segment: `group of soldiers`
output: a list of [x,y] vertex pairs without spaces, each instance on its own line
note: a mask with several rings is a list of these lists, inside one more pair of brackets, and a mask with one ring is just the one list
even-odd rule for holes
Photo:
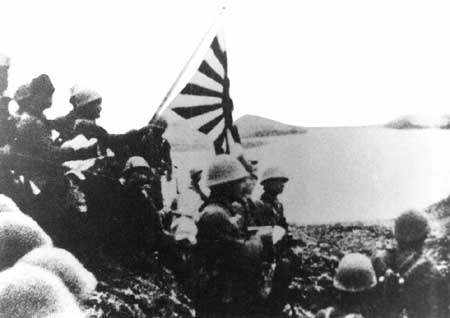
[[[163,136],[168,124],[162,117],[156,116],[145,127],[122,134],[110,134],[95,122],[101,115],[102,98],[95,90],[73,86],[69,102],[74,108],[67,115],[49,121],[43,111],[51,107],[54,87],[48,75],[43,74],[17,89],[13,98],[18,106],[17,114],[9,114],[9,102],[13,99],[4,95],[8,85],[9,58],[2,56],[0,62],[0,192],[13,198],[23,211],[33,217],[55,238],[55,242],[76,252],[90,246],[87,264],[104,252],[134,266],[148,255],[156,251],[161,259],[175,274],[192,300],[198,317],[271,317],[281,315],[287,300],[295,263],[292,248],[296,243],[290,232],[279,197],[290,178],[278,167],[268,167],[258,179],[257,160],[247,161],[244,155],[217,155],[208,167],[205,182],[208,190],[201,188],[202,170],[191,170],[191,183],[169,207],[165,206],[161,186],[161,177],[172,180],[172,163],[169,143]],[[397,317],[406,311],[407,317],[448,317],[449,288],[434,263],[424,254],[424,243],[430,230],[427,218],[417,211],[407,211],[396,220],[395,235],[397,246],[372,257],[356,253],[345,255],[336,270],[333,285],[339,293],[332,306],[319,311],[316,317]],[[65,162],[95,158],[95,163],[81,172],[68,168]],[[70,142],[80,135],[93,142],[82,148],[72,147]],[[253,199],[253,191],[258,181],[264,190],[259,200]],[[55,139],[52,131],[59,132]]]

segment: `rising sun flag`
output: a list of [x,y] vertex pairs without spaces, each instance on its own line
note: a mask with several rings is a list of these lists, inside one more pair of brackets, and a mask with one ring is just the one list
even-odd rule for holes
[[[229,93],[230,83],[228,76],[228,66],[223,31],[218,32],[215,30],[214,34],[208,38],[210,42],[205,54],[194,74],[180,92],[170,103],[167,108],[188,121],[190,127],[210,137],[213,142],[216,154],[225,153],[230,153],[234,147],[240,143],[240,139],[236,126],[234,126],[232,114],[233,110],[233,103]],[[201,44],[205,43],[205,37]]]

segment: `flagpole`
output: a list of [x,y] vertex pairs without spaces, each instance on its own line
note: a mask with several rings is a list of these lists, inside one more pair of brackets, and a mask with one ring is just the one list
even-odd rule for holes
[[222,16],[226,8],[224,5],[215,20],[204,35],[199,43],[179,74],[160,104],[152,118],[154,118],[160,115],[165,107],[170,97],[175,89],[179,83],[181,79],[186,72],[189,66],[200,50],[205,42],[212,32],[217,26],[221,16]]

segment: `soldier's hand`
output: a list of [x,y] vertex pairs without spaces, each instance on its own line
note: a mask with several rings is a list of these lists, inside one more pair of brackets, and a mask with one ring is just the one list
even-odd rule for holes
[[167,182],[169,182],[173,179],[172,178],[171,174],[167,174],[166,177]]

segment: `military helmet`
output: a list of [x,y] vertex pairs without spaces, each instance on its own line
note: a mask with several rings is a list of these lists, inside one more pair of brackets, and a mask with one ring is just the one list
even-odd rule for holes
[[164,131],[167,129],[168,125],[167,121],[164,117],[160,116],[155,116],[157,117],[152,118],[149,123],[153,128],[159,129]]
[[423,214],[418,211],[414,210],[408,210],[404,212],[396,219],[394,232],[396,240],[399,242],[412,242],[420,240],[425,238],[428,234],[430,230],[427,218]]
[[143,157],[138,156],[134,156],[132,157],[131,157],[126,161],[125,166],[123,170],[123,173],[125,173],[130,171],[134,169],[149,169],[150,171],[150,167],[148,163]]
[[358,253],[351,253],[344,256],[339,263],[333,282],[334,287],[340,290],[350,292],[359,292],[367,290],[375,286],[377,282],[375,272],[371,260],[365,255]]
[[285,182],[287,182],[289,179],[286,173],[279,168],[277,167],[268,167],[263,173],[262,178],[260,182],[262,184],[270,179],[280,179],[284,181]]
[[209,167],[207,174],[206,186],[210,187],[246,178],[250,176],[242,164],[235,158],[230,155],[226,154],[221,154],[216,157]]
[[70,90],[71,95],[69,100],[75,109],[83,108],[85,106],[95,101],[101,101],[101,95],[96,91],[92,89],[86,88],[81,87],[77,85],[74,85]]

